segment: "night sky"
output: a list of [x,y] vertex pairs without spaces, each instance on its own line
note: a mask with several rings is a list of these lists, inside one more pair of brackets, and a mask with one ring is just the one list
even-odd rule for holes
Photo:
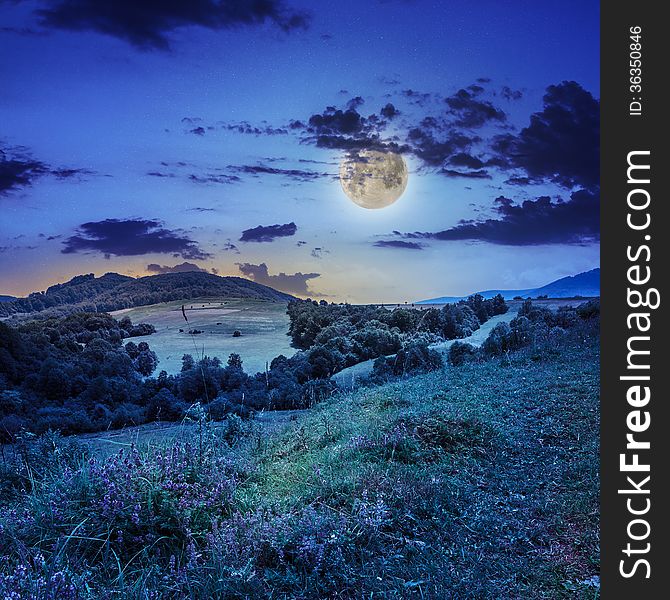
[[[84,273],[116,272],[135,276],[198,268],[223,275],[238,275],[302,296],[352,302],[400,302],[493,288],[528,288],[599,266],[599,24],[598,1],[349,1],[199,0],[190,1],[0,0],[0,294],[23,295]],[[394,204],[378,211],[360,208],[345,196],[338,179],[339,164],[348,154],[367,149],[402,153],[410,170],[407,192]]]

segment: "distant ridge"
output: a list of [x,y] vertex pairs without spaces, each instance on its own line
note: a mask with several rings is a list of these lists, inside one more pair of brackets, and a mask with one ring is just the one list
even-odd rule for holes
[[[525,298],[534,298],[545,295],[552,298],[593,297],[600,296],[600,268],[592,270],[575,275],[562,278],[537,288],[510,290],[487,290],[473,293],[481,294],[484,298],[491,298],[499,293],[508,301],[518,296]],[[469,296],[445,296],[420,301],[416,304],[440,304],[454,302],[467,298]]]
[[171,301],[192,299],[210,296],[258,299],[271,301],[288,302],[295,297],[266,286],[238,277],[223,277],[203,272],[186,272],[154,275],[136,279],[115,273],[109,273],[97,278],[92,274],[77,276],[65,283],[51,286],[44,292],[35,292],[26,297],[0,303],[0,317],[35,313],[66,314],[77,311],[110,312],[116,310]]
[[17,298],[13,296],[4,295],[0,295],[0,303],[5,302],[11,302],[16,300]]

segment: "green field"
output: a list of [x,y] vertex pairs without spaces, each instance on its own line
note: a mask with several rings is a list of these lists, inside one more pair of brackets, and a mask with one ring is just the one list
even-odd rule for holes
[[[185,302],[185,307],[189,323],[185,323],[181,310],[182,302],[170,302],[112,312],[116,318],[129,317],[133,323],[145,322],[155,326],[156,334],[134,338],[133,342],[147,341],[160,360],[158,370],[176,373],[181,369],[181,359],[184,354],[218,356],[224,363],[230,353],[238,353],[242,358],[245,370],[249,373],[263,371],[267,363],[280,354],[291,356],[295,351],[290,345],[290,339],[287,335],[289,321],[284,303],[247,299],[215,298],[204,298]],[[196,335],[189,334],[188,330],[199,330],[204,332]],[[242,335],[234,339],[233,334],[238,329]]]

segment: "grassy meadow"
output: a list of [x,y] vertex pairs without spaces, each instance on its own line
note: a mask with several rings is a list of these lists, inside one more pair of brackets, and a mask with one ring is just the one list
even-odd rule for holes
[[16,598],[194,599],[198,598],[339,599],[598,598],[599,354],[597,324],[587,322],[536,345],[514,352],[376,386],[338,393],[309,410],[284,415],[275,426],[233,417],[216,426],[195,409],[175,437],[158,436],[128,447],[126,437],[121,452],[102,458],[95,449],[101,436],[27,441],[17,451],[20,465],[6,469],[1,492],[0,541],[5,555],[0,566],[0,596],[14,589]]
[[[250,299],[218,298],[200,298],[195,300],[163,303],[118,311],[110,313],[117,318],[127,316],[134,322],[148,323],[155,326],[156,334],[134,338],[136,342],[147,341],[159,359],[159,370],[164,370],[171,374],[179,372],[182,366],[181,359],[184,354],[216,356],[224,359],[234,352],[242,357],[245,370],[250,373],[265,371],[266,362],[281,354],[289,356],[295,352],[286,333],[289,323],[285,303]],[[183,303],[190,323],[185,322],[181,311]],[[189,336],[188,330],[199,330],[203,333]],[[241,337],[232,337],[235,330],[240,331]]]

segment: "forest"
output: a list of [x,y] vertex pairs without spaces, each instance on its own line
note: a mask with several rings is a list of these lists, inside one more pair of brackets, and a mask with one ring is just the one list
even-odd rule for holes
[[[174,421],[182,419],[192,404],[201,403],[212,420],[234,413],[246,418],[258,410],[298,409],[309,407],[334,393],[337,387],[330,377],[344,368],[369,359],[376,359],[370,383],[377,383],[442,367],[442,355],[429,347],[432,343],[466,337],[492,316],[506,312],[508,307],[501,297],[485,300],[479,295],[462,302],[424,310],[403,307],[392,310],[377,306],[359,306],[302,300],[290,302],[287,309],[290,319],[289,334],[297,351],[292,357],[277,356],[262,373],[247,374],[241,356],[232,353],[225,362],[203,352],[183,355],[181,372],[173,376],[158,370],[158,361],[148,342],[135,343],[131,338],[151,334],[152,325],[131,323],[127,317],[117,320],[105,313],[77,313],[66,317],[23,322],[13,326],[0,322],[0,440],[11,441],[23,430],[38,434],[51,430],[72,434],[142,424],[153,420]],[[533,343],[537,338],[555,335],[600,311],[595,302],[553,311],[525,302],[512,323],[497,324],[480,349],[456,342],[447,357],[453,365],[502,354]]]

